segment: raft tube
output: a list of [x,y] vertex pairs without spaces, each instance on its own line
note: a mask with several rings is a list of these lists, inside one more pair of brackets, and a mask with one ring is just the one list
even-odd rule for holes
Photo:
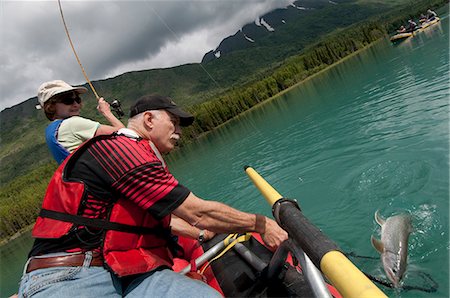
[[391,42],[399,42],[404,40],[408,38],[413,36],[413,33],[409,32],[405,33],[399,33],[395,35],[393,35],[390,39]]
[[[277,271],[277,275],[269,277],[268,268],[274,254],[264,245],[260,235],[254,232],[249,240],[237,244],[235,248],[229,250],[219,258],[207,265],[203,274],[206,278],[208,284],[219,292],[225,297],[314,297],[313,291],[306,280],[299,265],[295,265],[290,254],[286,259],[275,263],[280,263],[284,266]],[[195,259],[214,246],[225,239],[227,235],[219,234],[209,241],[197,246],[191,240],[183,238],[179,239],[179,243],[184,247],[186,253],[185,257]],[[185,265],[193,264],[181,259],[177,259],[173,268],[177,272],[182,270]],[[327,283],[327,288],[333,297],[340,298],[341,296],[337,290],[332,286]],[[199,268],[194,268],[194,270],[204,270],[205,264]]]
[[434,24],[438,23],[440,20],[440,18],[439,17],[435,17],[433,20],[424,22],[425,23],[422,23],[420,28],[419,31],[423,31],[427,28]]

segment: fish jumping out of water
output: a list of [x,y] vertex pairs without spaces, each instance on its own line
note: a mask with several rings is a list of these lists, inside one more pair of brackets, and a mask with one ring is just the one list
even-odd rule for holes
[[401,214],[390,217],[385,220],[380,217],[377,210],[375,213],[375,220],[381,227],[381,240],[376,239],[371,235],[371,240],[372,244],[376,250],[380,252],[383,266],[387,276],[396,288],[398,287],[406,269],[408,249],[408,240],[409,236],[412,231],[411,216],[408,214]]

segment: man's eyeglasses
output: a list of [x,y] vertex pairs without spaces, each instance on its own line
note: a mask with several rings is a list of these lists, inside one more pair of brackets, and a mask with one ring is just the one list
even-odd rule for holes
[[81,99],[77,93],[73,93],[69,94],[64,94],[55,98],[55,102],[57,103],[61,103],[67,105],[71,105],[75,102],[79,104],[80,104],[82,100]]

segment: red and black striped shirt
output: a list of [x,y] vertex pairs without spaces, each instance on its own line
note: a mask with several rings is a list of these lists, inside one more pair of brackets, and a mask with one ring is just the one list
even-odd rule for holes
[[[95,218],[106,218],[109,205],[120,198],[130,200],[152,214],[155,218],[160,219],[172,212],[186,199],[191,191],[182,185],[173,177],[147,141],[122,135],[109,138],[101,138],[95,141],[81,154],[66,178],[80,180],[86,185],[87,199],[84,203],[82,212],[84,216]],[[59,241],[43,239],[37,239],[30,255],[35,255],[61,251],[76,248],[96,248],[100,242],[101,232],[97,234],[92,231],[81,230],[74,234],[70,234]]]

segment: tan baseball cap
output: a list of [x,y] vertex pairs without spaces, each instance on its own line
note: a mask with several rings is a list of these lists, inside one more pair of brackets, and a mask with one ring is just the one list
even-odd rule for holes
[[47,101],[55,95],[71,91],[74,91],[80,94],[86,93],[88,90],[84,87],[74,87],[61,80],[55,80],[47,82],[46,82],[41,85],[38,90],[38,101],[40,106],[43,107],[45,102]]

